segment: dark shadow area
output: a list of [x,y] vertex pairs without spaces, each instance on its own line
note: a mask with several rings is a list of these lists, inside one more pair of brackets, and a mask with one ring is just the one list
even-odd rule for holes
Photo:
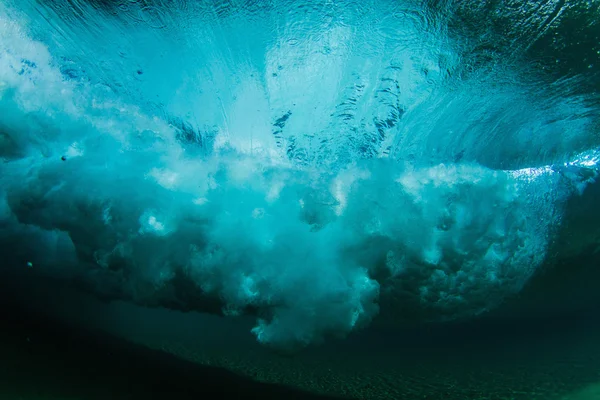
[[[205,319],[195,314],[175,314],[167,319],[168,312],[133,307],[124,313],[114,314],[115,308],[98,305],[77,294],[65,281],[41,276],[35,269],[20,266],[0,272],[0,303],[2,307],[2,328],[0,332],[0,399],[44,400],[125,399],[208,399],[213,398],[334,399],[283,386],[259,383],[224,369],[187,361],[167,353],[180,343],[190,349],[219,347],[214,351],[227,358],[233,353],[253,364],[249,371],[265,374],[266,358],[277,363],[282,378],[294,377],[296,384],[313,379],[334,393],[352,393],[356,399],[468,399],[563,400],[562,396],[596,383],[600,361],[600,347],[595,343],[600,327],[599,309],[549,315],[531,313],[490,317],[452,323],[423,325],[388,331],[372,329],[356,332],[344,340],[330,340],[323,346],[308,349],[290,358],[277,359],[266,352],[257,350],[257,345],[247,329],[215,316]],[[120,326],[134,337],[146,330],[161,331],[167,345],[166,352],[152,350],[90,329],[112,324]]]
[[575,195],[568,201],[558,236],[552,244],[548,253],[550,259],[531,280],[519,294],[509,299],[498,309],[491,312],[490,317],[507,317],[536,318],[543,316],[551,318],[567,314],[585,313],[589,310],[600,310],[600,292],[598,288],[600,280],[600,213],[597,206],[600,195],[600,181],[587,186],[582,195]]
[[[228,398],[235,399],[334,399],[334,397],[321,396],[278,385],[262,384],[220,368],[203,366],[186,361],[159,351],[154,351],[117,338],[70,326],[30,309],[4,291],[0,291],[0,303],[2,307],[2,325],[0,339],[0,398],[31,399],[216,399]],[[0,286],[9,284],[5,281]]]

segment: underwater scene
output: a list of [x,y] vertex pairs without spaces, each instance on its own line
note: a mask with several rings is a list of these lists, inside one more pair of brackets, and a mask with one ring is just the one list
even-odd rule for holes
[[29,400],[262,398],[267,399],[600,400],[600,0],[0,0],[0,307],[0,399]]

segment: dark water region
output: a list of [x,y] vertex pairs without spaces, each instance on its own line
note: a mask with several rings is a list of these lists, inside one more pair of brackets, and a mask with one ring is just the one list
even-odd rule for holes
[[472,321],[391,330],[371,329],[356,333],[342,341],[332,341],[294,355],[276,354],[257,344],[248,332],[252,321],[156,309],[145,309],[125,303],[103,303],[60,282],[37,277],[31,270],[21,269],[21,273],[4,276],[1,285],[3,313],[1,395],[8,399],[183,398],[263,398],[334,399],[504,399],[595,400],[600,392],[600,344],[597,339],[600,332],[600,302],[590,302],[598,293],[587,293],[587,308],[580,303],[577,312],[538,315],[490,317]]
[[173,399],[224,398],[247,399],[259,397],[269,399],[335,399],[340,397],[312,394],[281,385],[260,383],[221,367],[206,366],[179,358],[160,350],[153,350],[124,339],[95,332],[83,327],[50,318],[43,313],[35,312],[6,296],[2,296],[3,318],[0,336],[0,397],[4,399],[137,399]]

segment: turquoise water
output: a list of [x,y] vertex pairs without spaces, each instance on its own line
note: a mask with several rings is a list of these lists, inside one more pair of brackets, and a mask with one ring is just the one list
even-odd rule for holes
[[[4,302],[15,307],[6,325],[7,378],[3,384],[12,396],[94,396],[93,364],[116,368],[101,348],[148,367],[130,374],[140,384],[185,371],[180,394],[201,393],[187,386],[191,376],[223,372],[224,388],[247,384],[260,393],[282,384],[301,395],[346,395],[355,398],[593,398],[598,377],[595,336],[600,301],[598,259],[600,247],[598,97],[600,50],[597,1],[488,2],[416,1],[192,1],[0,0],[0,269]],[[22,334],[33,326],[45,338],[31,355]],[[131,398],[120,371],[107,376],[113,392]],[[81,379],[82,392],[61,393],[62,381]],[[24,360],[35,368],[30,388],[24,387]],[[73,369],[89,351],[89,369]],[[54,342],[64,347],[64,360],[53,351]],[[77,343],[61,338],[64,333],[78,336]]]

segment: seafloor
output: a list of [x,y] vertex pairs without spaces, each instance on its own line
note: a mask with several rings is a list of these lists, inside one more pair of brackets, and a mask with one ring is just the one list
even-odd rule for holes
[[542,318],[519,324],[503,321],[447,326],[443,329],[416,329],[402,333],[365,333],[291,356],[278,355],[253,345],[251,335],[244,335],[238,340],[225,334],[230,328],[206,326],[206,332],[198,332],[199,324],[207,322],[200,316],[174,314],[164,311],[141,311],[121,305],[119,329],[114,324],[115,305],[93,305],[90,299],[81,302],[82,308],[91,313],[106,313],[105,321],[110,330],[126,332],[135,343],[98,332],[83,331],[23,308],[21,304],[4,299],[3,328],[0,332],[0,399],[42,399],[65,400],[104,399],[193,399],[218,398],[329,399],[344,397],[360,399],[449,399],[600,400],[600,326],[593,314],[548,319]]

